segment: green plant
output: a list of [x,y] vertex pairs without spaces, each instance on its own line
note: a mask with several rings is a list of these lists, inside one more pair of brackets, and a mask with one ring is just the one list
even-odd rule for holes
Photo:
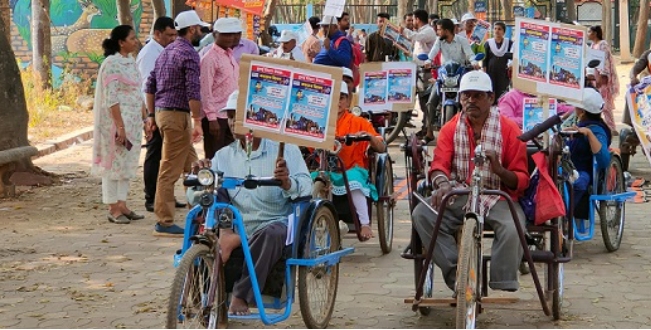
[[85,55],[93,62],[99,64],[97,65],[101,65],[103,62],[105,58],[105,56],[104,55],[99,53],[90,52],[83,55]]

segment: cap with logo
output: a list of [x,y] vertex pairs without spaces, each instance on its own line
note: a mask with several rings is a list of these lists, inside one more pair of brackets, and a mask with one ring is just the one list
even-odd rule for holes
[[599,92],[592,88],[584,88],[583,95],[583,99],[581,102],[575,101],[567,101],[568,104],[586,111],[593,114],[600,114],[603,109],[604,101],[602,97]]
[[221,112],[231,110],[236,110],[238,101],[239,91],[237,90],[230,94],[225,107],[219,110],[219,112]]
[[298,41],[298,35],[294,32],[290,30],[283,30],[280,37],[277,40],[277,42],[282,43],[288,42],[292,40]]
[[493,92],[492,82],[489,75],[481,71],[471,71],[462,76],[460,83],[459,92],[460,93],[467,91]]
[[228,33],[242,33],[242,23],[239,19],[231,17],[227,18],[220,18],[216,20],[213,26],[213,31],[215,32],[227,34]]
[[184,11],[178,14],[174,21],[176,30],[180,30],[189,27],[198,25],[204,27],[209,27],[210,24],[203,22],[200,18],[196,11],[192,10]]

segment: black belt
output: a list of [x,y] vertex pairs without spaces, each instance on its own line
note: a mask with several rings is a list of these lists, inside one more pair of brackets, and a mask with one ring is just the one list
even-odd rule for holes
[[156,108],[156,111],[172,111],[179,112],[190,113],[190,110],[186,109],[176,108]]

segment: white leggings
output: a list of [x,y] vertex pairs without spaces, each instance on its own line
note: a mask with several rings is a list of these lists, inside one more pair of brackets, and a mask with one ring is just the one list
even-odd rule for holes
[[120,201],[126,201],[129,190],[129,180],[113,180],[103,175],[102,180],[102,186],[103,204],[114,204]]
[[366,197],[361,190],[357,189],[351,191],[351,195],[353,203],[357,212],[358,218],[361,225],[369,225],[368,205]]

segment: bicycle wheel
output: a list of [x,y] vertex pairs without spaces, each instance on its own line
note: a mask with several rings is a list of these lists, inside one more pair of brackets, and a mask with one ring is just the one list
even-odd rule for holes
[[552,312],[554,320],[559,320],[561,316],[561,312],[563,299],[564,283],[564,264],[560,263],[554,263],[551,268],[552,268],[552,282],[554,287],[552,297]]
[[[623,234],[624,226],[623,203],[615,201],[600,201],[599,206],[599,213],[602,236],[606,247],[609,252],[617,251],[620,246]],[[603,195],[609,195],[621,193],[625,191],[624,179],[621,162],[617,157],[611,155],[611,160],[609,166],[606,170],[605,175]]]
[[228,322],[227,315],[226,296],[224,290],[224,284],[223,269],[218,275],[213,306],[212,310],[206,310],[209,288],[213,278],[213,264],[214,258],[209,247],[202,244],[195,244],[185,253],[176,271],[168,305],[166,328],[170,329],[183,328],[191,329],[198,328],[225,328]]
[[397,121],[395,126],[391,128],[390,132],[386,136],[386,141],[387,145],[394,141],[400,134],[407,123],[411,119],[412,111],[401,111],[403,112],[398,112],[398,116]]
[[475,237],[476,233],[477,223],[474,218],[466,218],[464,222],[459,252],[457,271],[456,292],[457,305],[456,308],[456,329],[474,329],[476,325],[477,305],[477,300],[479,293],[479,262],[478,243]]
[[[326,328],[333,313],[338,284],[339,263],[332,265],[321,264],[311,267],[300,266],[298,274],[298,289],[301,314],[307,328]],[[324,206],[317,209],[306,240],[303,255],[303,259],[313,259],[339,250],[340,242],[338,224],[331,210]]]
[[[378,234],[381,248],[383,254],[388,254],[392,249],[393,231],[394,209],[393,200],[384,200],[376,202]],[[384,173],[381,179],[383,180],[382,189],[379,193],[379,196],[384,197],[391,197],[393,194],[393,176],[391,162],[388,157],[383,170]]]

